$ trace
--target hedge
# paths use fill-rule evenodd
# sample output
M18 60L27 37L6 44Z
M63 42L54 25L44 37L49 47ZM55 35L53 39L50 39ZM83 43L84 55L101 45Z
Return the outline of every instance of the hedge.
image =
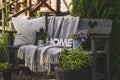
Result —
M72 0L73 7L72 8L71 15L74 16L80 16L82 18L95 18L112 19L113 21L113 25L111 37L111 47L110 62L111 66L110 64L111 70L111 80L119 80L120 78L120 0Z

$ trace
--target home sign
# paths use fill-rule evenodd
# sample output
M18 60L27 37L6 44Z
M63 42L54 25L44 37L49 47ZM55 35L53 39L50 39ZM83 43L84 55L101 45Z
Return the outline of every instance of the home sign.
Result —
M50 41L47 42L50 44L60 46L72 47L73 40L71 39L63 39L55 38L51 38Z

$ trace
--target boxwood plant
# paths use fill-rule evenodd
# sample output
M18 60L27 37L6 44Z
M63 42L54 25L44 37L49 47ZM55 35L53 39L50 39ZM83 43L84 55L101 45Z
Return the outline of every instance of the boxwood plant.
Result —
M90 65L91 65L92 60L92 56L89 55L88 52L84 51L82 46L80 47L76 50L68 50L65 48L64 47L61 53L60 60L58 64L60 68L67 70L77 70L88 67Z

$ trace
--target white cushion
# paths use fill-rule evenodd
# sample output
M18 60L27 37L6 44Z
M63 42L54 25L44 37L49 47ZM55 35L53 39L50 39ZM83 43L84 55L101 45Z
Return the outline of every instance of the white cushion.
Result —
M12 18L13 24L15 28L17 31L17 35L15 37L14 46L19 46L24 45L27 44L25 45L33 44L34 46L35 42L35 38L36 38L35 32L39 31L42 26L45 30L45 23L46 25L45 21L45 17L46 16L42 17L31 19L30 20L26 18L22 18L16 17Z

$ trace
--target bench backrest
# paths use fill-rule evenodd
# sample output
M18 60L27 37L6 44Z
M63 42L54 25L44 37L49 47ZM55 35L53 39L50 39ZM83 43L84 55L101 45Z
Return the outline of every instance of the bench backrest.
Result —
M112 27L112 20L108 19L94 19L82 18L84 19L80 19L80 27L78 28L83 29L87 29L91 35L92 34L105 35L109 35L111 33Z
M108 35L111 33L112 27L112 20L108 19L92 19L84 18L80 18L79 27L81 29L87 29L88 30L90 34L99 35L103 35L101 36ZM10 34L9 38L10 42L9 40L9 44L13 44L13 37L12 39ZM47 16L46 18L46 24L47 22ZM47 27L47 23L46 26ZM46 29L47 29L48 28L46 28ZM10 39L11 39L11 40L10 41Z

